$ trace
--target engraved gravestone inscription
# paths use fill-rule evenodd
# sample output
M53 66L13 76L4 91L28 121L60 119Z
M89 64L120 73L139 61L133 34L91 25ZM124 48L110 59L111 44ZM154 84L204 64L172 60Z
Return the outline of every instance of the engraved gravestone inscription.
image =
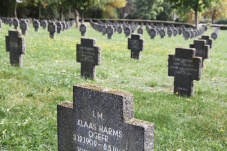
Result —
M22 38L20 33L19 31L15 31L9 30L8 32L8 36L5 36L6 47L6 51L10 53L10 61L11 65L16 66L21 66L23 65L22 54L25 54L25 43L24 38Z
M97 42L93 39L83 38L81 38L81 44L77 44L76 47L76 61L81 63L81 76L85 78L95 79L96 75L96 71L95 69L96 65L100 65L101 59L101 51L100 47L96 46L95 47L95 42Z
M144 42L142 38L141 40L141 35L137 34L131 34L131 38L128 38L128 49L132 50L131 51L131 58L135 59L139 59L140 57L140 51L143 51L143 42Z
M117 90L114 90L94 85L81 84L73 87L73 103L62 103L57 106L58 126L58 150L61 151L153 151L154 126L153 123L148 122L139 120L134 118L133 103L133 97L130 93Z
M195 49L176 48L175 52L175 56L174 54L170 54L168 60L168 76L174 76L174 94L182 96L191 96L193 92L193 88L194 84L193 85L193 80L200 80L201 74L201 70L202 58L200 57L195 57Z

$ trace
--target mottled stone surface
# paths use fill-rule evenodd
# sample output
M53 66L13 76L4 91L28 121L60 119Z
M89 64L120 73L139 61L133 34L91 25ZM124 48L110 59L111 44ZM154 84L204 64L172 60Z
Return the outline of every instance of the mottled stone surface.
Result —
M174 76L174 94L176 94L182 96L191 96L193 92L193 80L200 80L201 76L202 57L195 57L195 51L194 49L176 48L175 53L175 55L171 54L169 55L168 62L168 76Z
M58 105L58 147L59 151L104 151L108 150L115 151L152 151L154 143L154 125L149 122L139 120L134 118L133 103L133 98L132 94L123 91L115 90L110 89L93 85L82 84L73 87L73 109L72 107L72 103L64 103ZM73 127L69 126L73 124Z
M209 45L211 50L212 46L212 39L210 39L210 36L204 35L203 36L202 34L201 39L206 41L206 45Z
M10 61L11 65L18 66L23 66L22 54L25 54L25 42L24 38L22 38L20 33L19 31L15 31L9 30L8 32L8 36L5 36L6 47L6 51L10 53Z
M101 51L100 47L96 46L95 45L95 39L81 38L81 44L77 44L76 47L76 61L81 63L81 76L85 78L94 79L95 79L96 75L96 68L95 70L96 65L100 65L101 59Z
M143 51L143 44L144 42L142 38L141 40L141 36L138 34L131 34L131 38L128 38L128 49L132 50L131 51L131 58L135 59L139 59L140 57L140 51Z
M81 36L85 36L86 32L87 29L85 24L82 23L80 26L80 28Z

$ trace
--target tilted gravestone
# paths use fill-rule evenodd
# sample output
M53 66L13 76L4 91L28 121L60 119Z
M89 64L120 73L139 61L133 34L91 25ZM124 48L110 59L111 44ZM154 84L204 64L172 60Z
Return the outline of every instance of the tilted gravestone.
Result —
M141 36L138 34L131 34L131 38L128 38L128 49L132 50L131 51L131 58L135 59L139 59L140 57L140 51L143 51L143 42L144 42L142 38L141 40Z
M20 21L20 28L22 32L23 35L26 35L28 27L28 25L27 21L23 19L23 20Z
M25 41L23 37L22 39L20 32L18 31L13 31L9 30L8 32L8 36L5 36L6 47L6 51L10 53L10 61L11 65L16 66L23 66L22 54L25 54Z
M194 40L194 43L192 44L190 44L190 48L195 48L196 52L195 50L195 56L202 57L202 66L203 68L203 63L204 59L208 59L209 55L209 51L210 47L209 45L206 45L206 41L204 40Z
M100 47L95 46L95 42L97 42L93 39L81 38L81 44L77 44L76 47L76 61L81 63L81 76L85 78L94 79L95 79L96 75L96 71L95 69L96 65L100 65L101 59L101 51Z
M110 89L94 85L81 84L73 87L73 103L69 102L58 104L57 109L58 145L58 151L153 151L154 141L154 124L152 123L140 120L134 118L133 101L133 95L130 93L122 91Z
M205 40L206 41L206 45L209 45L211 50L212 46L212 39L210 39L210 36L202 35L201 38L201 40Z
M57 24L56 26L55 22L49 22L48 25L48 29L50 38L54 38L53 39L55 38L55 34L57 30Z
M40 22L38 20L34 20L33 22L33 26L36 32L37 32L40 26Z
M182 96L191 96L193 92L193 88L194 84L193 85L193 80L200 80L201 74L202 58L198 57L195 57L195 49L176 48L175 52L175 56L174 54L170 54L168 60L168 76L174 76L174 94Z
M81 36L85 36L86 32L86 28L87 29L85 24L82 23L80 26L80 28Z
M13 21L14 29L18 29L17 28L19 25L19 20L16 18L14 18Z

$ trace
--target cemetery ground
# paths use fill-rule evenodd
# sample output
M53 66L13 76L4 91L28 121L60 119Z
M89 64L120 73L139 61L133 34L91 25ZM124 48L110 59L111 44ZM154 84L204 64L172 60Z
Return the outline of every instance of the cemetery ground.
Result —
M57 104L66 101L73 102L73 86L82 83L87 83L94 84L114 89L124 90L132 93L134 97L134 104L135 118L147 121L154 123L154 150L161 151L172 151L176 150L187 151L223 151L227 150L227 69L227 51L226 47L227 31L220 31L218 39L213 42L213 47L210 52L210 57L204 61L204 65L200 81L194 81L194 94L190 97L179 97L173 94L173 77L168 77L168 54L175 54L175 48L180 47L189 48L189 44L193 43L193 39L185 41L182 35L170 38L166 36L163 40L158 36L151 40L146 32L142 37L144 40L144 49L141 53L141 60L130 59L130 50L127 49L127 44L128 38L123 34L114 34L111 40L95 31L89 25L86 37L96 39L96 45L101 47L101 64L96 67L96 80L87 80L80 77L80 63L76 62L76 44L80 43L80 33L78 29L73 28L56 35L55 39L49 38L49 34L46 30L40 29L36 33L30 24L26 37L24 36L26 44L26 53L23 57L23 67L11 67L9 60L9 54L5 49L5 36L8 35L8 29L14 28L4 25L0 31L0 141L0 150L13 150L17 151L34 150L44 151L49 150L57 150ZM204 35L210 35L214 29L209 29Z

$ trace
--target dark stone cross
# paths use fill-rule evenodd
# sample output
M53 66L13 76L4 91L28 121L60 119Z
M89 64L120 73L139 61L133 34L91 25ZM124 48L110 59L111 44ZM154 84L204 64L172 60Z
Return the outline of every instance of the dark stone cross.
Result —
M149 35L151 39L154 39L157 34L157 29L153 28L149 28L151 29L148 29Z
M117 28L117 32L120 34L121 34L123 30L122 26L118 26Z
M0 30L2 27L2 20L0 18Z
M86 28L87 29L85 24L82 23L80 26L80 28L81 36L85 36L86 32Z
M190 44L190 48L195 48L196 52L195 50L195 56L202 57L202 66L203 68L203 63L204 59L208 59L210 46L208 45L206 45L206 41L204 40L194 40L194 44Z
M125 36L127 37L132 33L132 29L129 27L125 27L124 30Z
M41 20L40 25L44 28L42 29L46 29L47 25L48 24L46 20Z
M206 41L206 45L209 45L211 50L212 46L212 39L210 39L210 36L202 35L201 38L201 40L205 40Z
M139 29L138 27L137 33L141 35L143 35L143 28L141 26Z
M171 37L173 33L173 31L170 27L167 31L168 37Z
M95 69L96 65L100 65L101 59L101 51L100 47L94 46L96 41L93 39L81 38L81 44L77 44L76 47L76 61L81 63L81 76L86 78L95 79L96 75L96 73Z
M16 18L14 18L13 21L14 29L18 29L17 28L19 25L19 20Z
M26 20L21 20L20 23L20 28L22 32L23 35L26 35L28 27L28 24Z
M161 28L160 33L161 38L164 38L166 33L165 30L166 29L162 29Z
M154 124L149 122L144 121L134 118L133 99L133 94L126 92L102 87L95 85L81 84L73 87L73 103L69 102L58 104L57 109L57 117L58 139L58 151L153 151L154 141Z
M34 20L33 22L33 26L36 32L37 32L40 26L40 22L38 20Z
M63 29L63 25L62 22L59 21L56 23L57 27L57 33L60 34Z
M8 36L5 36L6 47L6 51L10 53L10 61L11 65L16 66L23 66L22 54L25 54L25 42L23 37L22 39L20 32L18 31L13 31L9 30L8 32Z
M108 26L106 29L107 37L108 39L112 39L112 36L114 32L114 30L113 26Z
M48 29L50 37L51 38L55 39L53 38L55 38L55 33L57 30L57 25L53 22L49 22L48 25Z
M144 42L142 38L141 40L141 36L138 34L131 34L131 38L128 38L128 49L132 50L131 51L131 58L135 59L139 59L140 57L140 51L143 51L143 42Z
M174 76L174 94L182 96L191 96L193 92L193 88L194 84L193 85L193 80L200 80L201 75L201 71L202 59L199 57L195 57L195 49L176 48L175 52L175 56L174 54L170 54L168 60L168 76Z

